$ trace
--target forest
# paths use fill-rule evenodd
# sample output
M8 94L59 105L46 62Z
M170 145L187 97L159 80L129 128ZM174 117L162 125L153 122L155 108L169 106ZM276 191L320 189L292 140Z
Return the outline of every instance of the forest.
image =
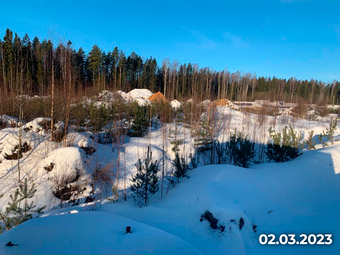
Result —
M208 67L201 67L193 63L180 63L166 59L160 62L151 56L146 58L132 51L129 56L116 46L112 51L105 52L96 45L87 53L81 48L77 49L73 48L72 42L52 42L52 40L34 37L32 41L27 34L22 38L7 28L2 41L0 38L0 92L2 103L17 95L40 96L45 96L72 100L85 95L90 96L103 90L121 90L126 92L136 88L145 88L154 92L161 91L168 100L185 100L191 98L199 103L204 100L227 99L234 101L248 101L261 100L282 101L292 103L301 102L320 105L331 104L339 104L340 96L340 84L337 80L330 83L316 80L298 80L293 77L289 79L282 79L274 77L259 77L255 74L239 71L232 73L227 70L214 70ZM5 114L11 112L2 108Z

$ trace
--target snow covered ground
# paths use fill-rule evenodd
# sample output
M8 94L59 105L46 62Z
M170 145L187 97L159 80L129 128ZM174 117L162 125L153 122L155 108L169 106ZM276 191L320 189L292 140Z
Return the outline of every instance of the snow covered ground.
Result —
M196 248L178 237L161 230L140 222L135 221L131 219L116 215L102 212L83 212L76 214L70 214L68 213L58 216L45 217L32 220L19 226L6 234L1 235L0 248L1 254L102 254L174 254L179 251L189 255L201 254ZM20 240L17 247L5 247L6 239L16 240ZM133 227L131 234L126 234L124 228L129 225ZM34 235L31 234L33 229Z
M59 209L60 200L53 195L54 181L64 170L71 175L81 174L81 181L90 183L95 169L108 167L115 173L118 163L121 170L119 174L119 187L128 191L137 160L144 157L148 146L151 146L153 159L162 162L163 148L165 155L165 169L171 171L171 161L174 157L171 143L175 138L175 130L177 129L176 139L182 139L183 143L178 147L187 159L194 150L194 142L190 135L190 130L181 125L167 124L162 128L154 129L143 138L126 138L118 158L117 147L111 144L105 145L97 143L86 133L71 131L67 137L68 147L61 148L63 143L50 142L48 134L37 125L38 119L29 123L33 128L23 133L23 139L32 147L30 151L23 153L20 163L23 178L28 177L36 182L37 190L35 200L38 206L48 205L42 218L31 220L0 235L0 254L184 254L338 254L340 229L340 143L336 141L333 146L325 148L317 144L317 150L305 151L303 155L289 162L279 164L275 163L254 164L248 169L227 165L202 166L189 172L190 178L184 178L174 187L165 182L163 200L160 191L151 199L148 207L138 208L130 197L126 202L122 197L117 204L109 200L101 200L99 204L93 203ZM298 119L286 116L262 116L233 110L228 107L218 107L216 113L215 134L220 141L226 141L235 128L262 145L268 141L268 128L272 127L279 132L286 125L291 124L306 137L311 130L315 136L328 126L327 122ZM19 128L0 129L0 194L5 193L5 197L0 200L0 209L4 210L17 184L17 160L8 160L3 156L15 150L19 134ZM324 245L310 245L304 246L292 245L264 246L259 244L258 239L262 233L287 234L333 234L333 244L328 246ZM208 210L226 227L224 232L212 229L206 220L200 221L201 217ZM126 225L132 227L132 234L124 234ZM94 154L87 154L84 148L95 148ZM130 94L141 98L149 96L145 93ZM4 246L10 241L19 245L12 247ZM91 189L89 185L83 196L89 196ZM240 218L244 220L244 227L240 230ZM339 140L339 126L334 139ZM112 191L98 191L99 187L94 187L96 193ZM51 171L46 170L52 163L54 167ZM124 98L127 94L120 93Z
M309 152L290 162L279 164L265 164L246 169L228 165L205 166L191 171L189 179L184 179L161 200L159 193L152 199L149 206L141 208L135 207L132 200L115 203L104 201L101 207L97 207L98 212L89 212L86 206L47 212L44 217L27 222L0 236L0 247L4 254L91 254L98 253L107 254L113 252L119 254L200 254L338 254L339 248L338 237L340 233L339 211L340 207L340 177L335 172L340 163L339 153L340 145L338 144L332 147ZM261 233L272 234L292 233L299 235L303 233L333 233L333 244L329 246L324 245L290 246L263 246L259 244L258 238ZM206 221L200 222L200 217L208 209L226 228L225 232L211 229ZM133 234L123 234L126 226L132 226ZM18 245L18 247L4 247L9 240ZM245 223L243 228L239 231L239 221L242 216ZM256 234L251 227L257 225ZM34 237L29 233L35 232Z

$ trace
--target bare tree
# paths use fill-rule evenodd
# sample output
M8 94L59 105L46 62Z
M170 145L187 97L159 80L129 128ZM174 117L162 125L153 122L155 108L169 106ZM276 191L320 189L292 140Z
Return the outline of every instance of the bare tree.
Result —
M166 99L167 97L167 81L168 71L169 61L170 60L167 59L163 60L163 64L162 66L163 70L163 74L164 90L164 95Z

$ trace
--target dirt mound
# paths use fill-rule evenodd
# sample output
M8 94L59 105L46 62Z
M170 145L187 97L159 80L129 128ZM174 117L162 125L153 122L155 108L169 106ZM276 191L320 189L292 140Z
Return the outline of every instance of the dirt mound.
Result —
M230 106L231 104L231 102L229 100L225 99L219 99L221 100L216 100L214 103L215 106Z
M150 103L161 102L167 102L166 98L165 97L161 92L158 92L149 97L149 100L152 102Z

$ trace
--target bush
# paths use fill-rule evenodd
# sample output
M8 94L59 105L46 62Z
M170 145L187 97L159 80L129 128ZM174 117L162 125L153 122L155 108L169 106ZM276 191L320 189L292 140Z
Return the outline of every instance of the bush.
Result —
M52 180L53 184L54 184L53 193L55 197L61 200L61 202L65 201L69 201L73 202L80 198L87 189L90 182L81 172L81 171L77 169L76 168L74 173L72 173L64 172L60 174L55 173L55 174Z
M23 157L23 153L25 153L31 150L32 149L30 145L26 142L25 142L20 146L20 150L19 148L19 144L15 146L13 150L12 149L12 154L9 154L5 153L4 158L8 160L17 160Z

